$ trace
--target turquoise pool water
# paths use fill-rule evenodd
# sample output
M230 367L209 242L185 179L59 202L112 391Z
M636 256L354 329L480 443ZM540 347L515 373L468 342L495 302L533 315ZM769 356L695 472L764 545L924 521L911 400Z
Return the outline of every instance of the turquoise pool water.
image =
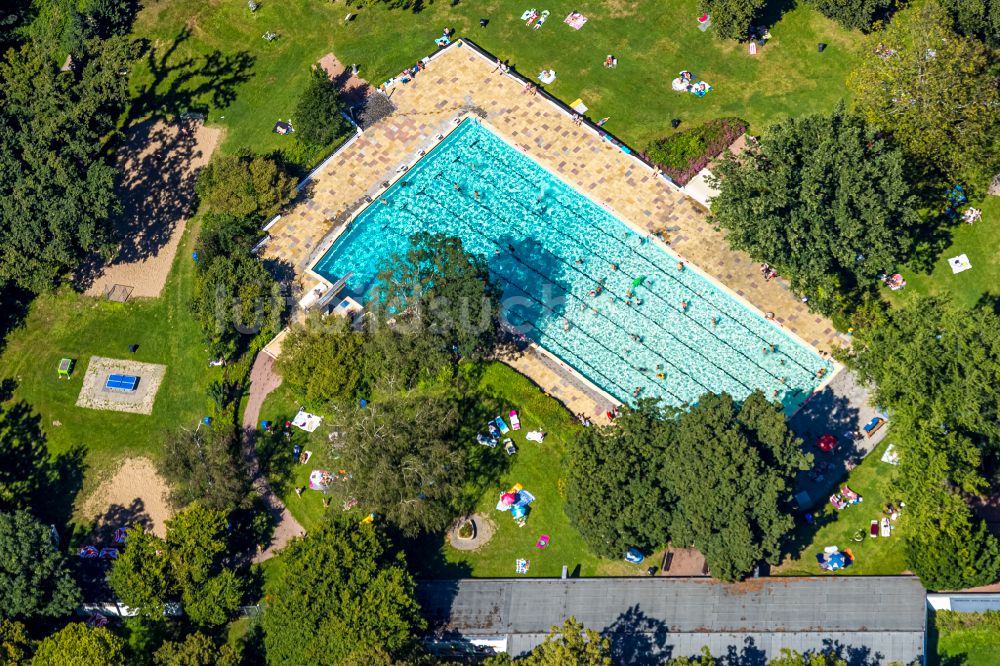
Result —
M467 250L486 256L491 272L503 287L505 320L610 394L627 403L637 395L658 397L673 405L696 401L702 393L726 391L740 400L758 387L771 397L776 394L790 414L818 384L817 371L831 364L689 267L679 272L673 257L476 122L467 119L385 193L388 206L377 201L360 213L312 269L333 282L352 272L345 289L363 300L369 294L380 266L391 254L405 252L410 234L421 231L459 236Z

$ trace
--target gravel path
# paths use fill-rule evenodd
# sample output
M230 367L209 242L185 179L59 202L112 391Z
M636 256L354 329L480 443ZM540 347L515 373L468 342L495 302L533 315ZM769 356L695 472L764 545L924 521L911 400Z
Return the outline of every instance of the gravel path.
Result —
M301 525L291 514L271 488L265 476L260 469L256 453L255 442L260 411L266 397L281 384L281 378L274 369L274 360L269 354L259 353L256 358L250 374L250 389L242 424L244 431L244 455L249 464L254 488L268 503L276 523L270 546L261 552L256 554L253 561L257 563L271 558L294 537L304 535L305 531Z

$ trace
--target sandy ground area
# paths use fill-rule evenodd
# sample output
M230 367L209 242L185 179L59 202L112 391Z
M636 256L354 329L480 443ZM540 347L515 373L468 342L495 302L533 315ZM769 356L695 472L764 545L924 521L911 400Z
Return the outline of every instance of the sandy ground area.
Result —
M496 526L490 518L484 514L478 513L471 516L475 523L476 527L476 533L474 538L468 539L463 539L459 538L457 533L461 525L465 523L466 519L462 518L455 522L451 529L447 533L446 537L450 546L458 550L467 551L477 550L491 540L496 530Z
M125 458L120 467L110 478L105 480L84 502L81 509L83 516L95 523L96 531L100 533L112 531L116 528L140 525L161 537L165 537L166 531L165 521L172 516L168 501L168 487L165 481L159 474L154 464L147 457Z
M76 275L77 287L87 295L101 297L109 287L117 284L132 287L131 297L157 297L163 289L189 215L194 210L194 186L198 170L207 163L220 141L222 129L205 127L200 121L179 121L150 120L135 126L127 133L125 143L118 153L119 178L116 186L123 205L123 213L115 222L114 233L119 242L118 254L108 265L93 256Z
M322 57L319 62L319 66L326 71L328 75L335 83L341 92L341 96L347 106L352 107L361 103L371 90L371 85L365 80L352 74L349 66L343 64L331 53Z

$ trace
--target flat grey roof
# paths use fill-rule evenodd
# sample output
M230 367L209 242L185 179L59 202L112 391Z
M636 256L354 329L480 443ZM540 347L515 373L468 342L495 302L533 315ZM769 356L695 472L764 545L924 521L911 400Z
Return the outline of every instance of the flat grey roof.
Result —
M706 645L717 656L739 657L739 663L753 664L758 653L761 661L787 647L801 651L838 647L851 664L919 661L922 654L926 610L925 591L916 578L902 577L780 578L758 579L731 586L707 579L660 578L522 579L471 579L452 581L421 581L417 594L433 630L470 639L506 637L509 652L515 655L528 651L542 641L551 628L570 616L612 638L617 663L641 663L655 657L695 655Z

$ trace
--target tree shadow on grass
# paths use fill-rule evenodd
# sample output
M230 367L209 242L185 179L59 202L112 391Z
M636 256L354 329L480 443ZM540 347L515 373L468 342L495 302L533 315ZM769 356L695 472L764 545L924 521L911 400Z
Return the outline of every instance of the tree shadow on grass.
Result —
M224 109L236 99L238 87L250 79L255 59L247 50L224 55L218 48L207 54L187 57L178 55L179 47L191 38L192 31L184 26L166 49L158 50L147 42L145 46L146 61L153 80L137 93L130 114L131 118L140 119L150 114L175 114L194 113L207 114L210 106L216 109Z
M40 417L29 404L21 400L11 402L17 382L7 379L0 382L0 449L0 510L10 510L28 506L42 522L55 525L61 533L72 516L74 503L82 485L85 466L85 449L81 444L54 457L50 456Z
M775 26L785 14L795 8L798 4L796 0L767 0L762 10L753 21L754 25L763 27L769 29Z

